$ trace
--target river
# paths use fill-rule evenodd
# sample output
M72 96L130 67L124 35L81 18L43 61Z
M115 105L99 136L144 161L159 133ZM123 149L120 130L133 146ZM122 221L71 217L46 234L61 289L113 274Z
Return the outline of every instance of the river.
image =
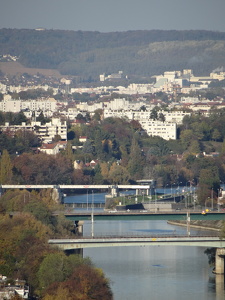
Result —
M220 300L225 299L224 284L221 280L221 276L212 275L212 271L208 263L208 258L204 253L205 248L192 246L148 246L144 247L136 246L118 247L84 249L84 257L90 257L93 262L97 267L102 268L106 276L110 281L110 285L114 295L114 300L160 300L164 299L169 300ZM186 228L178 226L170 225L165 221L94 221L94 235L116 233L120 234L122 233L147 235L156 234L172 234L175 230L178 234L186 232ZM91 235L91 221L84 221L84 235ZM197 233L197 231L192 229L191 234ZM68 198L69 202L73 200ZM95 199L99 197L95 195Z

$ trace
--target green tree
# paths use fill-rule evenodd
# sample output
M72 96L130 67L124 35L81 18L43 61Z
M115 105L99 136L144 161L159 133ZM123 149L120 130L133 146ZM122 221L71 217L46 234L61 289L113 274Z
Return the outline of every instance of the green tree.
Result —
M150 115L150 119L153 119L154 121L158 119L158 108L156 107L154 107L151 112Z
M66 256L63 252L57 252L55 253L49 253L42 262L39 269L38 273L39 285L42 289L45 289L55 282L59 283L67 279L73 272L75 267L77 267L81 265L91 265L91 261L88 259L83 259L81 258L77 255Z
M163 113L159 113L158 118L159 121L164 122L165 122L166 118L165 120L165 115Z
M82 153L87 154L93 154L94 152L94 148L91 140L87 139L83 146L82 151Z
M212 190L213 191L217 193L217 192L220 186L220 182L218 169L215 165L215 167L211 167L206 169L201 169L199 179L199 183L197 193L199 202L204 205L208 197L211 197Z
M100 121L102 118L103 110L101 109L97 109L97 111L96 109L92 118L93 120Z
M10 184L12 180L12 174L13 176L12 169L13 168L9 154L7 150L3 150L3 152L0 161L0 180L1 184Z
M130 173L131 178L135 180L138 179L142 178L143 173L144 161L143 154L141 148L140 148L138 143L135 138L133 138L130 150L129 160L127 168L129 173Z
M189 150L189 152L196 154L200 153L201 151L200 144L198 140L193 140L190 145Z
M180 135L181 142L184 148L184 149L188 149L188 148L193 140L194 139L194 135L193 130L189 129L185 130L183 130Z
M72 163L74 160L74 156L72 148L71 142L67 141L67 145L66 146L65 151L63 151L63 153L67 159L69 159Z
M43 125L50 121L50 119L44 116L43 111L41 111L39 115L36 119L36 121L41 122L42 126Z
M212 133L212 140L217 141L221 140L222 136L220 132L217 128L215 128Z

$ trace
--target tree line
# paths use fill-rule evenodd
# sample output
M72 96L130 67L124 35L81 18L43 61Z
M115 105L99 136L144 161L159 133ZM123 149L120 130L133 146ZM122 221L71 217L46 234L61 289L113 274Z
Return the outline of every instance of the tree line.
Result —
M122 69L127 76L150 76L164 72L165 70L180 70L186 68L193 69L195 75L208 75L212 70L222 66L224 59L224 45L225 33L219 32L197 30L183 31L170 30L166 31L161 30L139 31L115 32L108 33L77 31L47 30L39 31L35 30L15 29L0 29L0 55L9 54L17 57L24 66L34 68L57 69L63 74L78 76L85 82L98 80L99 74L106 73L114 73Z

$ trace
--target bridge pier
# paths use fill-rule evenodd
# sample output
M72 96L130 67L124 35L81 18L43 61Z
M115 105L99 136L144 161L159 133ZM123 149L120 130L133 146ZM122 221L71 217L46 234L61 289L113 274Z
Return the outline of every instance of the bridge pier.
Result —
M59 187L55 186L52 190L52 199L57 203L62 203L63 201L63 195Z
M214 273L217 274L222 274L220 275L224 274L224 260L225 252L225 248L218 248L216 249L215 264L215 268Z
M75 230L75 234L77 234L79 236L83 236L83 227L84 221L76 221L74 222Z
M113 197L117 197L119 195L119 191L118 186L114 185L116 186L112 186L111 189L111 196Z

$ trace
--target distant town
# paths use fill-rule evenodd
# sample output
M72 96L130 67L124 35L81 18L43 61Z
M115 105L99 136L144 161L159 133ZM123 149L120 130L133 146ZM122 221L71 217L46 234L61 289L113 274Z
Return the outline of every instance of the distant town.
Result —
M209 99L206 92L204 97L196 93L201 90L207 91L212 83L224 82L225 78L225 73L221 67L220 69L214 71L207 76L195 77L191 69L186 69L182 71L166 71L161 75L153 75L154 83L142 84L133 83L126 86L121 85L125 76L122 70L115 74L101 74L99 77L99 86L76 86L71 78L64 77L56 79L51 77L47 78L39 74L33 75L24 74L17 79L14 77L9 78L2 74L0 84L0 91L2 100L0 102L0 111L16 113L23 112L26 117L31 120L28 125L24 122L19 125L13 125L8 122L1 126L2 131L23 129L30 130L37 134L43 143L51 143L56 134L61 137L61 141L67 141L67 119L72 123L81 123L81 116L93 116L96 111L100 111L101 119L112 117L125 118L129 120L135 120L139 122L143 130L150 136L158 136L166 140L177 140L177 126L181 124L185 115L189 116L194 113L200 113L206 116L214 108L219 109L225 107L224 97L218 95ZM50 91L49 97L38 97L35 99L22 99L23 92L31 90L42 91ZM35 119L41 114L50 120L44 125ZM7 57L12 61L16 61L16 57ZM84 95L87 97L83 99L79 95ZM46 145L43 150L47 151Z

